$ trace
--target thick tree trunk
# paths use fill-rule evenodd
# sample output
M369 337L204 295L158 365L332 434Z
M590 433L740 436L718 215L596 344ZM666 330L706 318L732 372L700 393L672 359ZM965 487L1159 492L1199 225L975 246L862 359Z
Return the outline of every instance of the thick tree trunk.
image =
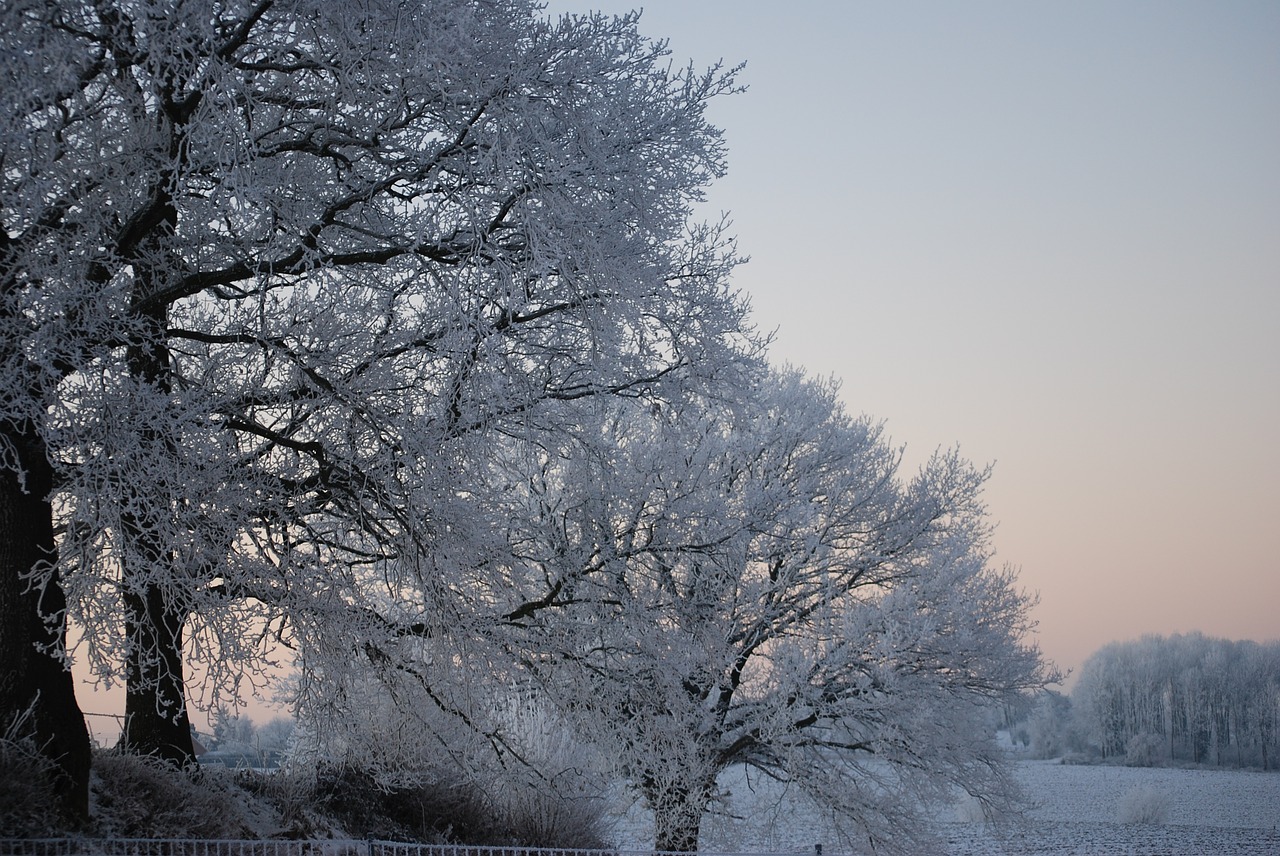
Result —
M155 585L148 585L140 592L128 592L125 596L127 638L129 643L126 667L126 695L125 726L121 736L121 748L131 753L154 756L180 767L190 767L196 763L186 703L182 635L186 612L173 604L163 589Z
M711 786L696 787L680 786L651 786L646 789L648 802L654 814L655 828L655 849L659 851L690 853L697 851L701 824L711 792Z
M76 824L87 819L91 750L87 728L75 697L73 677L58 655L66 651L66 599L56 570L51 571L43 588L31 588L27 575L39 564L53 563L56 549L50 499L52 476L44 445L33 425L5 426L3 442L17 451L20 470L0 469L0 664L0 734L22 720L17 736L30 737L54 765L57 789L66 818Z
M125 726L121 736L121 747L128 752L157 757L184 768L196 763L186 702L183 656L183 625L190 612L181 595L183 577L172 549L161 534L168 530L163 517L171 512L171 497L151 495L145 485L138 485L129 511L123 515L123 536L129 543L131 558L124 561L123 580L127 650ZM168 310L163 305L142 316L149 328L149 337L128 347L127 358L131 373L155 389L167 393L171 390L171 358L165 343ZM178 457L163 426L141 425L139 441L145 446L163 448L167 456ZM165 191L158 191L155 212L161 236L170 234L176 216ZM146 297L162 277L145 265L139 265L136 297ZM153 255L164 256L157 248Z

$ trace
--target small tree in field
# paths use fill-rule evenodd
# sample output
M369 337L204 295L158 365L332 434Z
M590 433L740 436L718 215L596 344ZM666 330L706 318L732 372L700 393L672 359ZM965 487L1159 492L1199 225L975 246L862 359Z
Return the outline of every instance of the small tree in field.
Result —
M593 397L635 394L738 359L744 309L725 284L735 253L722 229L689 224L689 208L724 164L720 135L702 116L707 100L734 88L731 72L672 69L661 46L637 36L634 16L545 19L529 0L375 0L360 4L258 0L20 0L0 6L0 298L0 539L5 545L1 628L24 628L3 652L40 650L50 678L66 678L64 590L97 674L127 683L125 749L191 763L184 656L195 654L210 668L210 704L268 663L272 644L293 644L308 675L329 674L389 655L395 624L434 634L452 629L462 591L443 555L465 555L466 521L450 520L467 462L497 436L549 429ZM45 732L65 732L55 716L77 719L68 679L60 696L41 688ZM0 715L11 719L33 699L4 685Z
M878 850L916 847L923 805L959 788L991 805L1013 795L985 719L991 708L1052 677L1026 639L1029 600L1015 589L1013 572L991 567L987 524L978 492L987 476L951 453L937 455L909 480L899 476L899 457L874 423L844 415L833 387L786 372L765 374L723 399L608 404L571 439L504 462L504 473L524 472L503 490L511 559L491 598L506 605L514 654L569 720L617 762L655 814L657 849L695 850L703 815L716 804L718 774L732 765L744 764L800 790L838 820L851 841L869 842Z

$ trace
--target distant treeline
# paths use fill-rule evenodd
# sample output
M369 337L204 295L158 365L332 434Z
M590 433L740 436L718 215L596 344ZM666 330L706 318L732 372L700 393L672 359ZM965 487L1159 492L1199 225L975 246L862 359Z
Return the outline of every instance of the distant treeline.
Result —
M1111 643L1089 657L1069 698L1052 692L1042 697L1028 718L1013 729L1013 736L1043 758L1075 753L1144 766L1171 763L1280 769L1280 642L1233 641L1192 634L1168 636L1147 636L1136 641Z

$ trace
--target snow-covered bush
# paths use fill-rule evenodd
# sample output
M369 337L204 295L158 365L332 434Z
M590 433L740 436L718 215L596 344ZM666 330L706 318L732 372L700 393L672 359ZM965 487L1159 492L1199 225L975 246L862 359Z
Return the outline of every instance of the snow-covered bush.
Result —
M321 764L316 772L315 805L344 829L347 834L359 837L368 836L433 843L497 843L501 838L476 789L458 778L436 778L416 784L386 784L370 771L347 763L340 765Z
M505 731L504 737L521 757L505 770L506 778L491 796L491 804L515 843L530 846L594 849L605 848L610 831L606 822L608 780L597 752L575 736L561 719L533 700L516 698L498 712Z
M234 783L230 775L207 770L191 775L153 758L110 752L95 754L93 791L96 798L95 816L99 818L97 833L105 837L140 838L218 838L239 839L251 835L243 809L245 795Z
M529 688L485 679L477 668L469 683L444 671L430 671L445 657L421 645L422 679L397 671L354 681L326 698L359 700L336 714L317 703L304 705L302 719L294 732L287 767L298 774L309 771L317 783L317 798L351 834L361 835L390 821L415 839L456 843L596 848L605 846L607 773L594 750L576 737L559 716L541 704Z
M1166 794L1150 786L1138 786L1126 791L1119 800L1116 814L1117 822L1127 824L1163 824L1167 819L1171 802Z
M961 823L982 823L987 820L986 811L981 800L971 795L965 794L957 799L953 804L954 821Z
M345 830L336 830L334 820L322 812L316 801L316 780L310 771L248 769L237 771L235 780L243 790L266 803L275 814L277 820L270 836L293 840L345 837Z
M1149 767L1158 765L1164 759L1166 744L1159 736L1148 732L1141 732L1134 735L1126 742L1125 753L1125 764L1129 766Z

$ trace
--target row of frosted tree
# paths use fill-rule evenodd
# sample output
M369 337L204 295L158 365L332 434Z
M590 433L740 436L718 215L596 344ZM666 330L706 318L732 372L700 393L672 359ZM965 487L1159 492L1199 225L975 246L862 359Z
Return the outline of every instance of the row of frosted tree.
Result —
M1081 738L1108 758L1121 758L1138 765L1174 761L1221 766L1245 766L1275 769L1280 765L1280 642L1229 641L1196 634L1146 637L1139 640L1108 645L1094 654L1084 665L1071 697Z
M483 752L525 777L531 762L491 715L507 687L593 748L654 811L658 849L693 850L724 768L746 764L809 795L857 841L910 849L924 803L962 790L996 806L1011 796L984 723L987 710L1052 677L1027 639L1029 601L993 557L981 490L988 472L944 451L909 473L877 423L845 413L834 384L768 365L766 348L729 276L740 260L723 223L696 223L690 212L725 166L723 135L703 117L707 102L738 89L734 69L673 66L663 44L639 35L637 15L546 18L533 0L13 0L0 5L0 656L0 727L49 756L69 817L86 814L90 748L67 665L74 658L127 691L122 750L192 765L189 708L217 709L286 668L293 713L327 758L351 757L388 782L446 764L467 772Z

